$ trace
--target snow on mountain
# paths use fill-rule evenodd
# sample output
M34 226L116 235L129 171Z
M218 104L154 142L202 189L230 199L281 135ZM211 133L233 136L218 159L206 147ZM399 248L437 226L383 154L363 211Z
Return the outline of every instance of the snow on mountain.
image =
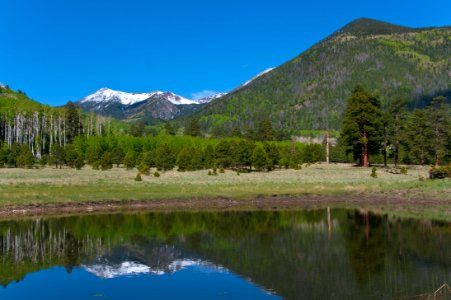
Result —
M125 92L112 90L108 88L101 88L101 89L90 95L82 99L79 103L96 102L106 102L117 101L124 105L130 105L147 99L159 92L141 93L127 93Z
M167 99L167 100L176 105L185 104L198 104L196 101L190 100L186 98L179 96L171 92L167 92L162 94L165 95Z
M163 269L157 268L152 268L143 264L131 261L127 261L117 264L99 263L91 265L82 265L82 268L94 275L100 278L109 279L120 277L124 277L137 276L145 274L162 275L167 274L171 274L189 267L196 266L203 266L219 272L223 272L226 270L219 266L214 265L209 262L199 260L183 259L179 259L173 261Z
M172 103L176 105L187 104L199 104L196 102L177 95L171 92L166 92L156 91L145 93L129 93L120 91L112 90L108 88L103 88L79 101L81 104L92 103L101 103L118 102L124 105L131 105L148 99L156 96L164 98Z
M158 272L151 272L150 267L138 263L125 261L118 265L97 264L89 266L82 266L85 270L93 274L98 277L108 279L125 276L134 276L142 274L153 273L157 275L162 275Z
M208 103L214 100L223 96L227 95L227 93L216 93L216 94L196 100L197 102L197 103L201 104Z
M259 77L273 70L275 68L269 68L261 72L255 76L244 83L240 86L238 87L240 88L246 86L253 81Z

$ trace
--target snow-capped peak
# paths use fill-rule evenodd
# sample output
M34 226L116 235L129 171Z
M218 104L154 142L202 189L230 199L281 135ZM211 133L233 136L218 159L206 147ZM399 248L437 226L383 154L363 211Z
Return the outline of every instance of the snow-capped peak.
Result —
M88 272L98 277L106 279L112 279L110 278L137 276L145 274L161 275L174 273L187 268L195 266L202 266L220 271L224 270L222 267L214 265L207 261L187 259L178 259L171 262L166 266L162 268L153 268L141 263L130 261L125 261L117 264L113 264L106 262L100 262L90 265L82 265L81 267Z
M201 104L208 103L214 100L223 96L227 95L227 93L218 93L202 98L198 99L197 102L197 103Z
M176 105L185 104L198 104L198 103L194 101L175 94L171 92L164 92L166 93L162 93L165 97L167 100Z
M155 96L159 96L164 98L172 103L176 105L185 104L197 104L197 102L193 101L177 95L171 92L167 92L155 91L144 93L130 93L119 91L114 90L107 88L101 88L101 89L90 95L80 100L80 103L85 103L94 102L98 103L115 102L119 102L124 105L130 105L146 100Z
M108 88L101 88L101 89L90 95L86 97L80 101L81 103L92 102L104 102L117 101L125 105L130 105L147 99L160 92L138 93L128 93L120 91L116 91Z
M253 81L259 77L273 70L275 68L269 68L259 73L255 76L244 83L240 86L240 88L246 86Z

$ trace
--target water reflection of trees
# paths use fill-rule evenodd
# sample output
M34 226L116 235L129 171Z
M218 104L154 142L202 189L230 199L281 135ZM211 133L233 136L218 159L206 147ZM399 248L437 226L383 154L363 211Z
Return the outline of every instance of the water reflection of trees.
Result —
M380 298L387 295L403 296L423 293L451 280L451 257L447 248L451 243L451 224L428 221L391 219L362 211L332 210L328 216L327 210L280 212L173 213L121 214L0 222L0 284L5 285L14 280L19 280L28 273L53 266L65 266L68 272L74 267L104 260L115 261L130 259L139 261L153 268L164 270L172 260L189 257L195 257L221 265L288 299L341 299Z

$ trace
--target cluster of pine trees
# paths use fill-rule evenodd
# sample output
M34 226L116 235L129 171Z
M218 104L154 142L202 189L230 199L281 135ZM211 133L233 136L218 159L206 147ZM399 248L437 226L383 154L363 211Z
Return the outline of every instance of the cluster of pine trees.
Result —
M374 161L379 162L382 156L385 167L389 158L393 159L395 167L401 162L408 164L433 164L437 166L451 163L451 109L444 96L434 97L428 106L409 111L404 100L400 98L392 102L384 112L378 97L370 94L361 87L356 87L348 101L343 120L340 142L345 151L353 154L353 159L366 167L370 165L370 154L376 156Z
M88 164L95 169L107 170L113 168L113 165L122 166L128 169L138 168L142 173L147 173L150 168L156 168L160 170L171 170L176 167L180 171L188 171L215 168L229 168L243 172L258 171L268 171L278 168L300 168L302 163L313 163L324 159L323 146L316 144L305 145L292 142L259 142L251 141L240 138L216 139L208 139L186 136L170 136L164 135L155 137L151 136L144 137L122 136L92 136L88 138L81 135L75 137L71 143L65 146L53 145L49 153L36 160L28 146L15 144L10 148L5 145L0 151L0 166L32 167L38 162L43 166L49 164L59 168L66 166L80 169Z

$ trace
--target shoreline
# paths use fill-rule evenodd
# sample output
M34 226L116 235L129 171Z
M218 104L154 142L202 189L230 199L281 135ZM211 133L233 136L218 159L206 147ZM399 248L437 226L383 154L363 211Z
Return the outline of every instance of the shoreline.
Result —
M256 210L280 210L303 209L317 209L329 207L335 208L364 209L380 213L396 215L407 215L419 217L438 214L439 219L451 220L451 200L416 198L407 199L394 195L387 195L368 194L366 195L338 195L333 196L323 195L278 195L255 197L244 199L221 197L207 199L203 198L181 199L137 200L116 200L73 202L61 202L41 204L25 204L0 206L0 219L17 219L25 217L56 217L74 215L84 215L104 213L132 213L158 211L165 212L188 211L192 212L199 211L233 211Z

